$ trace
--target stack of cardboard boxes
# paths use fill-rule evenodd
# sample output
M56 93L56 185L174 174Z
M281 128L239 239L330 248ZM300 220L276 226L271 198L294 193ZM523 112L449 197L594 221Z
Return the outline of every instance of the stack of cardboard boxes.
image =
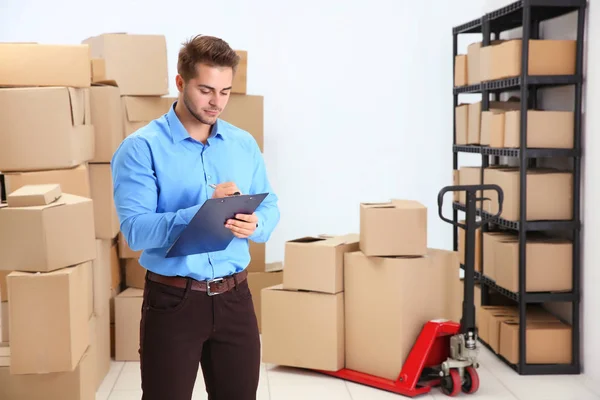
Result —
M572 277L572 241L536 232L528 232L526 239L527 268L526 292L570 292L573 286ZM539 168L527 170L527 204L526 217L527 221L544 220L572 220L572 173ZM513 292L519 292L519 236L515 231L501 230L475 234L475 270L481 272L499 286ZM528 359L531 363L563 363L569 363L571 355L570 328L548 313L542 313L544 320L536 319L538 314L527 314L527 319L534 322L527 326L528 338L532 338L533 347L527 347ZM518 311L516 307L501 306L499 310L489 306L500 317L506 317L501 326L499 318L491 329L485 328L486 306L479 315L480 337L495 350L511 362L518 362ZM520 168L500 165L483 169L484 183L500 185L504 193L502 218L511 221L518 221L520 212L519 192ZM480 183L481 167L462 167L459 171L458 181L463 185ZM498 211L498 201L496 192L482 194L491 200L484 202L484 210L494 214ZM465 233L459 228L459 251L464 248ZM466 199L462 196L456 200L463 205ZM464 252L460 253L460 259L464 264ZM500 343L505 343L505 351L501 350ZM559 346L552 344L555 338L559 342Z
M439 318L459 319L462 300L457 253L427 247L427 209L416 201L394 200L388 203L360 204L360 234L308 237L286 242L283 284L264 289L262 294L263 362L310 369L336 371L343 367L385 378L396 379L406 358L422 327L429 320Z
M526 362L533 364L568 364L572 362L571 327L541 307L535 306L529 306L526 315L526 326L527 347ZM517 365L519 361L519 311L517 307L511 306L481 306L479 316L479 337L489 345L494 352L501 355L508 361Z
M481 102L459 105L456 109L456 145L482 145L494 148L518 148L520 144L520 103L514 99L510 101L492 101L488 111L481 112ZM455 76L454 83L456 87L478 84L494 80L521 76L521 51L522 39L493 41L490 46L482 46L481 42L471 44L466 55L457 55L455 61ZM534 148L573 148L574 140L574 117L572 111L544 110L528 110L527 147ZM571 75L575 74L576 50L576 42L569 40L529 40L529 62L528 69L529 75Z
M572 290L572 242L565 239L555 238L537 233L529 233L526 240L527 262L527 292L568 291ZM527 173L527 204L526 217L527 221L544 220L572 220L572 173L541 169L530 169ZM509 231L476 233L476 242L475 271L481 271L481 260L483 260L485 276L495 281L499 286L514 292L518 292L519 283L518 279L519 263L518 251L519 245L517 232ZM484 169L484 183L500 185L504 193L503 209L501 217L509 221L518 221L520 212L519 191L520 170L516 167L496 166ZM459 172L459 181L461 185L480 184L481 167L462 167ZM482 194L491 200L484 202L484 209L494 215L498 210L498 201L496 192ZM459 232L459 249L464 248L464 233L461 228ZM457 201L463 205L466 201L462 195Z
M0 56L3 60L0 73L0 169L4 172L8 203L0 207L0 265L1 275L3 363L0 367L0 393L2 398L55 399L93 399L97 388L108 371L110 362L109 325L103 323L99 312L104 306L94 291L94 270L92 263L96 257L94 212L87 163L94 158L95 129L91 122L90 95L90 57L88 47L83 45L67 46L7 43L0 45ZM57 382L65 383L60 389L53 386Z

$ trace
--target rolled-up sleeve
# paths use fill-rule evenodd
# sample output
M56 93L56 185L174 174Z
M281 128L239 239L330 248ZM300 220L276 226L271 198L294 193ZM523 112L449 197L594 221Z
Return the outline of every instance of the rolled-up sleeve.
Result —
M151 150L144 138L137 136L130 136L123 141L113 156L111 163L114 201L119 218L121 230L129 246L135 251L157 248L165 248L171 246L199 209L201 204L173 212L157 213L158 191L157 179L153 167Z

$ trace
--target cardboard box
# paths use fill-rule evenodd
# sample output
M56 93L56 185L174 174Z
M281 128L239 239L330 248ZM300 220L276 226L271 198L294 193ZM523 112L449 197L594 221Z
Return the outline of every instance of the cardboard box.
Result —
M460 179L459 170L453 170L453 179L452 183L455 187L456 186L460 184ZM459 193L458 191L454 191L453 194L453 202L458 202L459 200Z
M60 45L29 43L0 43L0 82L0 86L9 87L34 87L43 86L90 87L90 51L87 45Z
M480 101L470 104L469 103L468 118L468 125L467 144L472 144L476 145L481 144L481 135L482 113L482 102ZM489 109L493 111L506 111L520 108L520 102L516 101L489 101Z
M113 326L116 320L115 315L115 300L118 295L124 290L127 288L121 287L116 289L111 289L111 295L109 301L110 318L110 322ZM114 358L114 351L111 353ZM113 345L114 347L114 342Z
M482 252L481 248L482 238L481 229L477 229L475 232L474 253L475 251L474 262L474 267L475 271L480 272L481 270L482 256ZM464 229L458 227L458 255L460 263L466 266L465 250L466 240L466 233ZM466 224L466 220L461 220L459 223Z
M572 149L574 145L574 113L562 111L545 111L529 110L527 113L527 148L559 148ZM520 111L511 111L506 113L506 117L504 137L504 147L511 148L520 148L520 135L521 129L520 122Z
M87 303L89 286L85 281L86 277L85 268L90 267L85 263L55 271L41 274L25 272L12 272L7 278L9 290L9 306L11 355L11 374L43 374L47 373L73 371L77 366L89 344L89 316Z
M496 242L504 239L513 238L518 238L515 234L502 232L483 232L483 272L485 276L494 281L496 280L496 258L495 254L497 249Z
M477 42L469 45L467 49L467 71L468 84L472 85L481 83L480 72L480 53L482 45L482 42Z
M3 302L8 301L8 290L6 281L6 277L13 271L6 271L0 270L0 302ZM0 337L0 342L2 341Z
M166 38L162 35L137 35L121 33L107 33L97 36L88 38L81 43L90 45L91 58L101 58L105 60L105 70L106 78L115 81L118 85L123 96L159 96L167 94L169 90L168 83L168 71Z
M147 125L152 121L159 118L168 113L176 98L170 97L143 97L123 96L121 99L122 106L123 124L125 138L139 129Z
M350 235L336 236L306 237L286 242L284 259L285 271L283 282L284 289L297 290L304 290L334 294L344 291L344 278L343 273L344 253L358 250L359 244L359 235L351 234Z
M14 191L25 185L40 184L60 184L62 192L87 198L91 198L91 192L89 178L89 173L87 164L82 164L72 168L56 170L35 171L27 172L14 172L5 174L5 181L7 193Z
M460 185L477 185L481 184L481 167L459 167L459 179ZM459 200L458 200L460 204L466 205L466 193L467 192L463 191L458 192ZM478 191L476 194L476 197L481 197L482 192ZM477 205L479 208L479 203Z
M526 292L559 292L572 290L572 275L573 263L572 242L560 239L527 239L526 246ZM495 268L496 284L512 292L519 292L519 244L518 237L500 240L494 243Z
M96 389L94 386L95 371L94 358L92 354L86 352L81 359L75 371L44 374L11 375L10 371L10 367L0 367L0 398L10 400L95 400L96 396Z
M102 317L94 316L90 321L90 347L93 346L95 355L95 374L95 390L99 390L98 389L109 372L111 363L111 349L110 326L110 317L109 313L105 313Z
M0 342L7 343L5 342L10 342L10 323L9 312L8 301L2 301L0 304Z
M106 64L104 59L100 58L93 58L89 61L91 61L91 70L90 68L91 76L91 82L96 83L104 81L106 78Z
M529 76L564 75L575 75L576 51L576 40L529 40L529 51L528 72ZM482 81L486 81L521 76L521 55L522 39L513 40L503 41L481 48L480 57L480 73Z
M390 203L360 203L360 249L365 255L372 256L419 256L427 253L427 208L418 201L393 199Z
M484 168L484 184L490 184L496 181L495 172L500 170L513 171L518 171L520 167L500 164L492 165ZM484 211L492 213L494 210L498 211L498 193L494 190L485 190L482 195L487 199L483 204ZM506 193L503 194L506 196ZM504 208L504 202L503 205Z
M9 367L10 365L10 348L9 343L4 343L0 342L0 367ZM1 388L0 390L0 394L2 394Z
M115 361L139 361L139 348L140 332L141 310L143 299L143 289L128 288L115 298Z
M94 232L94 221L92 200L85 198L67 194L63 194L60 199L49 205L33 207L8 207L0 208L0 269L36 272L48 272L94 259L96 255Z
M467 85L468 80L467 65L467 55L457 55L455 58L454 82L454 87L458 87Z
M505 114L505 110L491 110L481 112L481 137L480 144L483 146L489 146L493 148L500 148L504 147Z
M124 259L133 258L138 259L141 257L142 251L134 251L130 249L122 233L123 232L119 232L118 238L119 258Z
M94 279L93 275L92 260L83 264L82 265L84 276L84 281L87 287L86 292L87 296L86 301L87 310L86 308L88 318L92 317L94 313Z
M110 268L111 286L110 284L111 292L111 298L117 296L115 295L121 292L124 276L121 266L120 260L118 256L117 246L113 245L110 251Z
M94 313L100 317L109 313L109 306L113 288L120 287L121 279L119 268L119 262L117 254L117 244L110 240L96 240L96 245L97 257L93 261L92 269L94 280Z
M95 234L97 239L112 239L117 236L120 230L120 223L113 197L113 184L110 164L89 164L91 190L94 208L95 228Z
M572 195L573 175L569 172L564 172L553 169L537 168L527 170L527 204L526 217L527 221L546 220L572 220ZM500 186L504 193L503 211L501 217L510 221L518 221L520 213L520 170L513 168L506 169L490 169L486 177L489 183L494 183ZM498 209L498 201L495 195L489 196L492 200L487 202L491 213L495 214Z
M145 285L146 269L140 265L139 260L135 259L126 259L125 262L125 278L127 288L133 288L144 289Z
M265 272L252 272L248 274L248 284L252 295L255 313L258 321L259 331L262 331L262 315L261 311L262 297L261 293L262 289L283 284L283 270L275 270L277 271Z
M234 76L232 89L230 93L243 94L247 94L247 78L248 56L248 51L236 50L237 55L241 58L237 68L236 72Z
M501 323L505 321L514 320L515 318L519 318L518 314L518 309L514 308L507 308L507 309L488 312L487 324L488 334L487 343L497 355L500 350L500 331Z
M114 153L125 137L124 132L122 109L120 94L120 88L111 86L93 86L90 90L91 120L95 130L95 155L91 162L96 163L110 163Z
M537 321L528 321L526 327L526 351L525 358L527 364L570 364L572 361L572 349L571 340L572 336L571 327L558 320L552 321ZM519 325L518 320L511 320L501 322L500 335L500 354L508 361L514 364L518 364L519 358Z
M41 184L39 185L26 185L7 195L7 203L9 207L27 207L42 206L50 204L57 200L61 197L62 192L59 184Z
M466 145L468 142L468 128L469 120L468 116L469 108L469 104L462 104L457 106L455 110L455 115L456 145Z
M501 338L501 324L508 321L519 321L519 310L517 306L513 304L498 304L483 306L478 316L479 320L479 337L491 346L495 352L499 353ZM528 305L525 318L529 321L552 322L558 321L557 318L539 305Z
M90 160L94 157L94 128L91 124L89 96L89 89L80 89L60 87L41 87L39 88L0 88L0 126L11 128L0 131L0 170L4 172L57 169L73 167Z
M264 98L261 96L249 95L231 94L227 105L222 112L220 116L221 119L241 129L246 131L252 135L256 141L261 151L264 151Z
M266 268L266 243L257 243L249 240L249 250L251 259L249 264L247 268L246 268L248 272L265 272Z
M345 367L344 356L344 293L340 292L336 294L284 290L282 285L262 289L262 362L284 366L314 369L329 371L336 371Z
M96 316L92 314L88 320L88 347L86 351L92 358L94 366L95 367L97 363L97 340L96 336L97 326L97 320Z
M458 259L455 252L433 249L428 249L427 255L422 257L368 257L360 252L347 253L345 263L346 368L388 379L397 379L402 367L424 324L430 320L444 318L449 312L447 301L449 280L457 270ZM378 305L375 313L373 306Z
M480 308L479 313L476 314L477 323L478 327L478 334L479 338L487 343L490 341L490 320L493 315L509 315L518 316L518 311L516 307L504 305L485 305Z

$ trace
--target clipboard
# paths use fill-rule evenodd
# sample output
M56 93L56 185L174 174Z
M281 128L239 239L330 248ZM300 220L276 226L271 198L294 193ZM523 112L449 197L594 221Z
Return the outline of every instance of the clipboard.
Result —
M233 232L224 226L227 220L234 218L236 214L253 214L269 193L251 195L238 195L222 198L208 199L201 207L187 226L167 251L166 258L171 258L225 250L234 238Z

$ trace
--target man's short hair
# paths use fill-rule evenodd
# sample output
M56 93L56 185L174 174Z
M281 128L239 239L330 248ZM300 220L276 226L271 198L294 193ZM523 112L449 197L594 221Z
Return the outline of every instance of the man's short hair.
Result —
M197 72L195 67L199 64L204 64L215 67L231 67L235 75L240 58L234 50L223 40L214 36L202 35L198 35L183 43L179 53L177 69L179 73L186 82L195 77Z

